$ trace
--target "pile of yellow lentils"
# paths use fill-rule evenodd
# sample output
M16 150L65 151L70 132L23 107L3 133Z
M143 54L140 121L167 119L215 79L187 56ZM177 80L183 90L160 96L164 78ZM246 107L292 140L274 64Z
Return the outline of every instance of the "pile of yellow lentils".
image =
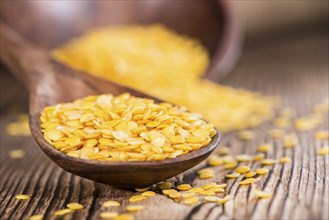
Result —
M186 108L174 106L168 103L156 103L150 99L134 97L127 92L118 96L114 96L110 94L97 96L91 96L69 103L59 104L55 106L46 107L41 114L41 125L42 131L46 140L57 149L72 157L100 160L113 161L140 161L161 160L169 158L174 158L181 155L200 148L209 144L216 133L213 125L206 122L202 119L200 114L187 112Z
M161 25L150 25L148 26L130 26L103 28L92 30L75 40L54 50L53 54L56 59L74 68L85 71L93 75L130 87L179 106L185 106L191 111L201 113L207 121L211 122L222 132L253 127L271 118L276 102L275 98L265 96L245 90L222 85L200 78L205 72L209 65L209 56L207 50L196 40L185 36L181 36Z

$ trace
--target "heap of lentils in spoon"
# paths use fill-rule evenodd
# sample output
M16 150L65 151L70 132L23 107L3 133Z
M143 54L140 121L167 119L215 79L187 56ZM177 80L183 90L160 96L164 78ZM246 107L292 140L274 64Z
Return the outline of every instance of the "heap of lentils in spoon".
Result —
M156 103L150 99L134 97L127 92L118 96L114 96L110 94L106 94L98 96L90 96L67 103L46 107L41 114L41 126L45 139L53 146L60 151L72 157L88 159L112 161L141 161L162 160L179 156L201 148L209 144L216 133L216 131L213 125L204 121L200 114L192 113L188 112L186 108L172 105L168 103Z

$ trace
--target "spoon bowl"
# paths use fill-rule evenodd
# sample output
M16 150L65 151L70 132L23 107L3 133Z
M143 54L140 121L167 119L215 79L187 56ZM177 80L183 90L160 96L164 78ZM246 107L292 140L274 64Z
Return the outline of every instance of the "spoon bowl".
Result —
M207 158L216 147L219 141L219 137L218 133L213 138L211 142L206 146L200 149L176 158L159 161L135 162L109 162L76 158L71 157L59 151L52 146L44 139L40 126L40 114L44 107L74 100L89 95L94 95L108 93L118 95L127 92L134 96L153 99L157 102L162 102L159 99L126 87L107 81L92 76L83 72L74 70L54 60L47 51L28 42L3 22L0 22L1 50L0 56L1 60L9 69L14 74L29 88L30 94L30 108L29 112L30 118L30 126L32 134L42 150L53 161L68 172L84 177L88 179L120 187L127 188L142 187L157 183L183 172L195 166Z

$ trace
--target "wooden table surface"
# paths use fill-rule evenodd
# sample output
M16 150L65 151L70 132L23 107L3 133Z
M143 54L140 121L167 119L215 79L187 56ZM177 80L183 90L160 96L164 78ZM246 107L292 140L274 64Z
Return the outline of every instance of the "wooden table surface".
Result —
M230 146L234 154L246 153L253 154L261 143L268 141L274 143L274 150L269 152L267 158L278 158L285 155L293 158L293 162L285 165L275 164L272 168L270 173L258 179L252 187L240 187L237 180L225 180L224 176L228 172L221 167L216 167L216 177L211 180L219 183L228 182L227 193L232 195L233 199L223 206L212 203L202 203L191 207L176 203L162 195L158 194L154 197L142 202L146 210L135 214L136 219L284 219L329 219L329 213L329 160L328 156L320 156L316 153L320 147L328 145L328 141L316 141L313 137L314 131L298 133L300 142L295 149L284 149L279 140L273 140L268 137L267 132L272 123L266 123L255 129L257 137L254 141L242 142L237 140L234 133L224 135L221 144ZM9 91L10 99L6 104L1 106L1 176L0 219L25 219L34 214L44 214L46 219L54 219L53 212L65 207L68 202L81 202L86 208L68 215L63 219L98 219L99 213L106 210L100 206L105 200L114 199L123 203L123 207L116 209L123 211L128 202L128 198L135 192L90 181L67 173L49 160L41 151L32 137L10 137L5 132L5 125L27 109L26 101L27 97L25 90L18 87L14 91L9 87L0 91ZM310 113L314 104L320 102L323 98L328 97L328 32L320 32L315 33L311 32L303 34L293 34L282 37L274 37L270 40L249 44L245 48L241 58L234 71L222 82L226 84L241 87L271 95L278 95L282 97L282 106L288 106L294 108L299 116ZM211 181L197 179L193 169L173 179L176 185L182 182L198 185ZM274 192L272 198L257 200L252 192L253 189L262 189L269 192ZM27 152L23 159L12 159L8 157L8 150L22 149ZM16 201L15 196L22 193L32 196L28 201ZM328 122L321 127L328 130ZM253 167L258 165L254 163L249 163ZM2 82L3 87L9 86ZM199 167L206 166L202 163Z

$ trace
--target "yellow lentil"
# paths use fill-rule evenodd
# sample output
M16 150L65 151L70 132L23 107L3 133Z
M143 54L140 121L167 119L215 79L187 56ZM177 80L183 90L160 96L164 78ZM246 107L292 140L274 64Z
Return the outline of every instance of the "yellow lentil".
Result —
M202 186L202 189L206 190L217 186L218 185L214 182L209 182L211 183L208 183Z
M172 187L172 183L170 182L164 182L159 184L156 186L162 190L169 189Z
M239 154L241 155L236 155L235 158L237 161L242 162L248 162L252 160L252 157L250 155L244 154Z
M282 117L279 117L273 120L273 123L275 127L281 128L285 128L289 127L291 122L290 123L290 119L284 116L280 116Z
M207 164L210 166L219 166L224 164L224 161L218 157L216 156L212 156L207 159Z
M219 198L217 202L219 204L224 204L230 200L231 199L231 195L227 195L223 198Z
M148 186L150 187L138 188L134 189L138 192L144 192L150 189L152 187Z
M70 209L62 209L57 211L53 214L56 216L60 216L68 214L74 211Z
M280 129L273 129L269 131L270 136L273 138L281 138L282 137L284 132Z
M214 174L215 171L213 169L207 168L203 168L205 169L202 169L197 172L199 175L207 173L207 174L211 173L209 174Z
M233 172L235 173L227 174L226 177L229 178L238 178L240 175L240 173L239 173Z
M200 193L200 195L208 196L212 196L216 195L216 192L212 190L208 189L210 190L206 190Z
M119 201L110 200L105 202L102 204L102 206L107 207L117 207L121 206L121 203L117 202Z
M281 157L279 160L280 163L289 163L293 160L289 157Z
M220 146L216 152L218 155L226 155L230 153L230 148L229 148L225 146Z
M162 190L162 192L164 195L168 195L173 193L177 193L177 190L173 189L164 189L166 190Z
M297 118L295 121L295 128L300 131L305 131L313 129L317 127L322 121L322 116L320 115L318 115L314 114L316 115L303 116L305 117Z
M294 134L289 134L283 137L283 144L285 148L294 148L298 143L299 142L297 136Z
M233 162L226 163L224 166L225 169L231 169L235 168L238 164L238 162L236 161L231 161Z
M183 195L181 193L177 192L172 192L174 193L170 193L168 196L171 198L176 199L181 197Z
M272 197L272 193L270 193L258 190L255 190L254 192L257 197L261 199L265 198L269 198Z
M254 132L249 130L243 130L238 133L238 137L239 139L244 141L253 140L255 136Z
M132 215L128 214L120 214L115 216L111 219L114 220L133 220L134 218Z
M269 169L265 168L259 168L254 171L259 175L263 175L268 173L269 171Z
M28 115L24 114L20 114L16 119L17 120L6 125L6 132L8 135L15 136L30 136L31 134L29 126Z
M44 216L42 215L33 215L29 217L29 220L42 220Z
M214 187L207 190L215 193L220 193L225 192L225 189L221 188L217 186L218 187Z
M254 171L250 171L246 173L243 175L247 178L250 178L255 176L258 174Z
M329 131L320 131L316 132L314 136L315 136L316 139L320 140L329 139Z
M83 208L84 206L82 204L76 203L69 203L68 205L67 203L67 208L71 209L72 210L78 210Z
M226 188L227 186L227 184L226 183L218 185L219 188Z
M262 165L274 165L276 162L276 160L272 159L263 159L261 162Z
M101 213L100 213L99 217L103 219L111 219L119 214L116 212L103 212Z
M180 36L162 25L157 24L146 26L121 26L92 30L79 38L53 51L54 57L68 65L105 79L113 81L149 94L180 106L185 106L193 111L202 113L206 119L215 124L222 131L228 131L256 126L271 117L273 108L276 104L275 99L266 97L241 89L237 89L200 79L201 74L205 72L209 64L209 57L204 47L197 41L184 36ZM221 102L217 101L219 97L223 98Z
M214 203L218 202L219 198L215 196L205 196L204 199L205 201L210 202L216 202Z
M198 197L189 197L191 198L184 199L183 202L184 204L189 205L193 205L197 203L198 203L199 199Z
M129 202L133 202L132 203L140 201L147 199L147 197L145 196L140 195L136 195L134 196L133 196L129 198Z
M260 145L257 150L258 152L262 152L265 153L271 150L272 149L272 145L268 143L267 143Z
M262 160L265 158L265 154L261 153L259 154L257 154L253 156L253 161L257 161Z
M135 212L140 211L144 209L144 206L140 205L131 205L126 207L129 212Z
M235 171L236 172L242 174L246 173L250 171L250 167L248 166L240 166L236 168Z
M152 191L146 191L144 192L140 195L148 197L152 197L156 195L156 193Z
M195 187L189 190L189 192L193 193L197 193L197 194L202 192L205 190L203 188L199 187Z
M186 193L182 194L182 198L185 199L193 197L195 194L196 193L188 192L190 193Z
M323 155L321 156L328 155L329 153L329 146L325 146L327 147L322 147L319 151L319 155Z
M19 194L21 195L17 195L15 198L18 200L26 200L30 198L30 196L23 194Z
M176 188L181 191L186 191L192 188L191 185L187 184L180 184L182 185L178 185Z
M196 144L202 147L208 144L205 140L210 140L217 133L213 126L207 123L192 113L187 112L186 108L174 106L168 103L162 103L156 104L153 100L133 97L128 92L115 97L109 94L97 96L91 96L68 103L61 104L54 106L46 107L41 114L42 130L46 139L57 148L63 143L65 147L58 149L70 156L79 157L84 159L137 161L162 160L168 158L173 158L186 153L193 151ZM190 132L196 139L191 143L185 143L185 150L177 150L167 153L164 147L175 148L177 145L185 142L184 137L179 135L167 139L165 129L159 129L152 126L147 127L146 124L154 121L161 121L161 125L172 126L173 132L178 132L177 129L184 127L185 132ZM81 121L81 117L78 124L70 125L67 114L71 111L77 112L82 115L88 115ZM87 141L83 141L88 135L100 132L101 136L95 136ZM133 130L126 129L129 123L139 126ZM138 120L134 119L137 109L139 109L138 114L144 116ZM162 121L164 116L170 118L172 121L168 123ZM97 117L97 110L108 113ZM49 122L57 124L57 127L49 126ZM94 152L96 147L102 151ZM146 128L142 130L136 131L139 128ZM87 119L93 120L85 122Z
M253 178L248 178L244 180L239 183L241 185L248 185L253 183L257 180Z
M201 179L209 179L214 177L214 174L212 173L202 173L204 174L200 174L199 177Z
M19 159L24 157L25 155L25 151L21 150L16 149L18 150L10 150L9 153L9 157L13 159Z

